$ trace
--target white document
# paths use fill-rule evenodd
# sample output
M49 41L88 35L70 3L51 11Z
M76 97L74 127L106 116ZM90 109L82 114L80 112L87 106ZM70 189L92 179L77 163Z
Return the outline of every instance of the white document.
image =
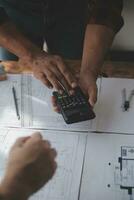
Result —
M134 79L129 79L109 78L102 78L100 95L98 100L98 104L96 108L97 122L97 131L107 132L122 133L134 134L134 95L133 97L131 103L130 101L130 106L129 110L124 112L122 108L122 90L126 87L127 99L130 94L133 89L134 91Z
M53 200L77 200L78 198L79 191L81 178L82 168L84 159L84 155L86 143L86 135L78 134L73 133L75 132L70 132L67 134L63 134L63 132L52 131L44 130L46 131L41 131L43 135L43 137L51 142L52 146L52 147L57 148L56 149L58 153L57 160L58 168L52 180L41 190L30 198L32 200L40 200L44 199ZM0 130L0 134L2 142L0 145L0 177L2 178L4 173L5 165L5 161L8 155L9 151L10 148L15 141L18 137L23 136L31 135L31 133L35 131L34 130L12 129L5 130L4 128L4 130Z
M1 94L0 103L0 126L7 127L16 127L39 128L44 128L61 130L80 131L96 130L96 119L88 121L72 124L67 125L64 121L62 115L55 112L54 112L51 101L52 91L45 86L38 80L31 75L8 75L8 80L6 81L0 82L0 90ZM13 85L15 87L20 117L19 121L17 117L13 96L12 89ZM98 85L98 92L100 88L100 78L97 83ZM98 94L99 96L99 91Z
M8 80L0 82L0 126L8 126L17 127L21 127L21 120L18 120L16 113L16 112L13 95L12 90L13 85L16 91L17 100L20 117L22 118L22 115L21 110L22 112L21 103L22 98L21 93L21 75L8 75Z
M132 195L128 195L128 191L127 187L134 187L134 135L127 135L107 134L109 133L103 134L93 134L93 133L88 136L86 152L84 168L82 180L82 183L80 195L80 200L96 200L100 199L109 200L134 200L134 189L132 189ZM127 189L123 189L124 186Z
M62 130L81 131L96 130L96 119L88 121L73 124L69 124L69 125L65 123L63 118L62 115L57 113L53 110L51 101L52 91L46 87L38 80L31 76L24 76L25 82L24 80L26 88L24 90L25 107L24 110L25 115L24 120L24 125L25 127L38 128L42 128L57 129ZM100 88L100 78L97 83L98 83L98 92ZM98 94L99 96L99 91Z

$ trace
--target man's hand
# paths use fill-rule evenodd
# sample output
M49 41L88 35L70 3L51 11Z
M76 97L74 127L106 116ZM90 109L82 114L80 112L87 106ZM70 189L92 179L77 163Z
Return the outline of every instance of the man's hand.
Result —
M88 100L92 107L93 107L97 100L97 86L96 82L97 78L95 74L91 73L91 71L87 69L82 71L81 72L79 76L80 77L77 77L79 81L78 80L79 85L84 93L88 98ZM60 113L60 111L56 101L56 99L53 95L51 99L54 111Z
M0 26L0 45L4 47L17 56L18 56L19 60L18 64L21 66L27 66L28 68L31 67L36 78L40 79L46 86L50 88L53 87L57 89L59 91L63 91L63 90L60 83L59 85L58 79L68 90L72 90L73 86L74 88L76 84L76 81L70 71L66 66L63 60L60 56L51 55L46 52L42 50L34 44L19 31L16 27L11 21L8 20Z
M79 83L82 90L85 94L87 97L88 95L88 100L92 107L93 107L97 100L97 89L96 78L97 80L96 76L87 69L88 70L85 70L81 71L79 79Z
M6 170L5 176L2 182L1 187L1 194L6 200L10 199L11 200L21 200L26 199L35 192L37 191L45 184L51 179L55 172L57 166L55 161L54 160L56 156L56 152L55 150L51 148L50 143L47 141L42 139L41 135L38 133L34 133L31 137L27 137L19 138L13 146L10 151Z
M60 56L52 55L50 55L45 52L36 52L33 57L30 60L26 60L20 59L19 63L24 65L28 65L31 66L32 69L35 77L40 80L49 88L54 88L61 92L64 90L59 82L59 81L63 84L68 91L70 91L75 87L77 86L75 77L72 74L65 64L63 60Z
M97 78L101 71L101 69L103 65L107 51L108 51L112 43L113 39L115 35L114 31L110 28L104 25L95 24L89 23L86 28L84 42L83 53L81 66L80 79L80 85L87 96L88 94L90 104L91 104L93 107L96 102L97 98L97 87L96 82Z

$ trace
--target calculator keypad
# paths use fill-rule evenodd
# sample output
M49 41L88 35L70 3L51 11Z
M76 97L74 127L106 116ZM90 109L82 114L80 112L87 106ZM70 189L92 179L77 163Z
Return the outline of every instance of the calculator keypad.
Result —
M62 95L57 92L53 92L53 94L56 98L57 102L58 105L62 115L66 123L69 124L73 123L87 120L95 118L95 114L92 110L92 108L88 102L88 100L86 96L83 93L80 88L76 88L75 90L75 94L70 96L66 92L62 94Z
M84 98L81 94L77 94L77 93L74 95L70 96L66 94L65 95L61 95L59 94L58 96L58 100L61 105L63 108L64 109L69 108L73 108L79 106L85 105L86 103L85 99Z

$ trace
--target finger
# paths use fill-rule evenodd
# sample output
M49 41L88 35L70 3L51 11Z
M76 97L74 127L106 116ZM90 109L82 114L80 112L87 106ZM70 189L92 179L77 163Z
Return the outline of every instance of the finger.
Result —
M28 149L29 152L29 149L33 149L31 150L37 149L41 149L42 143L43 142L41 133L40 132L36 132L31 135L30 139L25 142L25 148Z
M53 107L56 107L57 105L56 97L54 96L52 96L51 99Z
M36 132L31 135L31 139L38 140L42 140L43 137L42 136L40 132Z
M57 155L57 151L53 148L52 148L49 153L52 159L56 159L55 158Z
M97 100L97 87L94 88L91 89L93 90L88 91L89 97L89 102L93 108Z
M52 70L52 71L55 75L58 81L59 87L60 85L60 90L64 91L66 89L68 91L72 89L65 78L64 77L62 73L61 73L57 67L53 67Z
M53 86L48 79L44 77L45 78L42 78L40 79L44 85L50 89L54 88L53 87Z
M51 68L51 72L55 75L57 82L59 86L59 92L62 93L63 93L64 89L64 86L69 88L69 85L67 86L64 85L66 84L67 85L67 83L65 79L64 78L64 77L56 66L52 65L55 67Z
M72 74L67 68L67 67L63 61L61 61L63 60L58 57L57 60L57 65L63 75L67 81L69 85L73 88L77 87L77 82L75 78Z
M44 140L43 142L43 146L46 148L51 148L51 144L48 140Z
M60 107L53 107L54 112L59 113L61 113L60 109L58 108Z
M68 91L66 92L72 94L72 87L70 87L70 86L65 78L62 73L61 73L57 67L53 67L52 70L52 71L55 75L58 81L58 83L60 86L60 90L64 91Z
M72 94L73 89L72 89L68 83L64 78L65 77L61 78L60 82L61 82L64 87L63 90L67 92L68 94Z
M36 78L40 80L42 80L40 81L48 87L48 88L52 89L53 87L49 80L46 78L45 74L41 73L39 73L35 75Z
M57 169L57 163L54 161L53 165L54 171Z
M51 178L53 176L57 168L57 163L56 162L52 160L51 163L52 163L51 172Z
M29 138L30 140L30 136L26 136L28 137L22 137L18 138L13 146L14 147L19 147L23 145Z
M56 97L52 96L51 101L52 99L52 102L53 110L58 113L60 113L60 109L57 104Z
M63 89L62 88L57 79L55 74L52 72L48 72L47 74L47 78L53 87L57 90L62 92Z
M29 143L35 143L41 141L42 141L42 136L40 132L36 132L32 134L30 138L25 144L27 145Z

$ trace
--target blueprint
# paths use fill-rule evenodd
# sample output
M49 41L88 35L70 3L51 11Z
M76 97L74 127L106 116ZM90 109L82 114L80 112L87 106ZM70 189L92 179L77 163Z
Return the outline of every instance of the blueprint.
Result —
M76 134L74 132L70 132L67 134L63 134L63 132L50 131L46 130L47 131L41 131L42 134L44 138L50 141L52 145L57 151L58 155L56 160L58 165L58 167L53 179L41 190L36 194L31 197L31 200L45 199L54 200L77 200L79 192L81 176L85 149L86 141L86 135ZM1 141L0 148L0 178L2 179L5 170L7 157L9 153L9 151L11 147L17 138L23 136L31 135L31 133L35 132L35 130L13 129L6 129L8 130L2 129L4 130L0 130L0 143Z
M95 200L99 199L118 200L125 200L134 199L134 190L133 192L134 187L134 136L132 135L109 134L107 133L103 134L92 134L88 135L87 145L86 152L84 168L82 180L82 184L80 196L80 200Z

